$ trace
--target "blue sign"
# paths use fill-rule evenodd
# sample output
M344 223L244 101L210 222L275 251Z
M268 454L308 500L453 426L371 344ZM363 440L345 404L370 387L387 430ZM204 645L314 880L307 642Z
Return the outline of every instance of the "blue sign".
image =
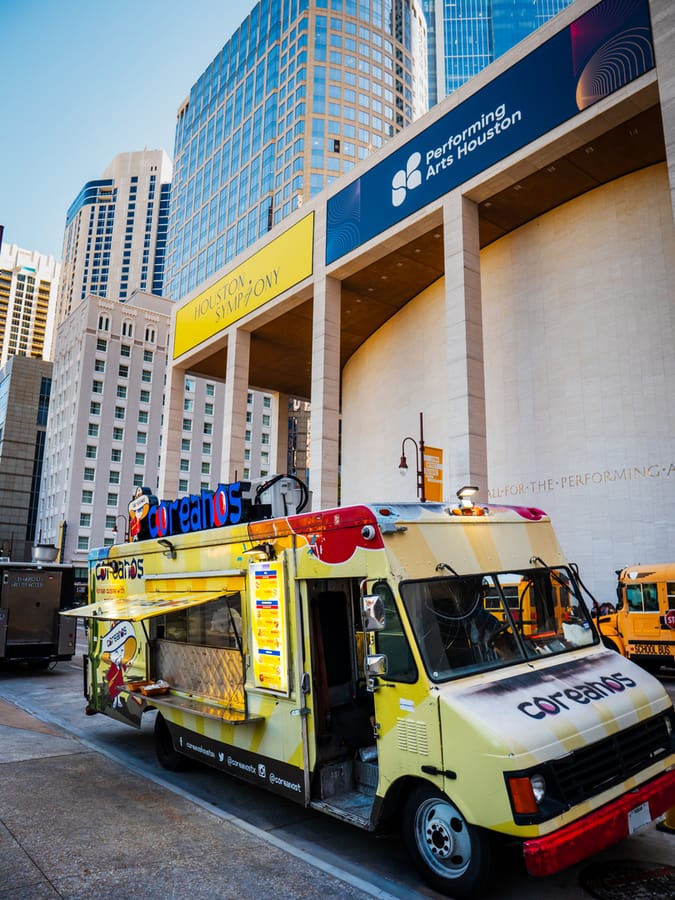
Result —
M654 57L648 0L604 0L492 81L327 201L326 261L328 265L420 209L653 68Z

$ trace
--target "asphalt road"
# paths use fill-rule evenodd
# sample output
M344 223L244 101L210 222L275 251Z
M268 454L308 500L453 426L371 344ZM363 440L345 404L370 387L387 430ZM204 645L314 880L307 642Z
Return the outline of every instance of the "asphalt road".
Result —
M235 819L268 840L310 860L322 870L372 888L373 896L403 898L437 898L441 896L426 886L411 867L398 835L379 837L360 831L195 763L187 772L171 773L161 768L155 759L152 734L153 716L146 716L140 731L101 716L85 716L81 656L86 644L80 632L77 657L45 672L22 670L0 672L0 696L42 720L57 725L90 748L208 808L212 812ZM598 896L620 900L625 896L619 885L602 894L591 893L583 886L591 864L611 873L613 867L631 861L675 866L675 838L649 826L591 860L543 880L529 878L517 857L505 862L505 872L499 873L498 888L481 900L557 900ZM675 699L675 671L661 678L671 696ZM638 894L642 898L670 897L652 886L652 892Z

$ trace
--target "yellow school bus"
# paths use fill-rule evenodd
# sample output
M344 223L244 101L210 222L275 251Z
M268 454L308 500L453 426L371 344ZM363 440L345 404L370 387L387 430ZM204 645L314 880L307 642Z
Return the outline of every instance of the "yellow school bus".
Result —
M599 627L606 645L611 647L650 671L656 672L664 665L675 666L675 564L637 565L629 566L619 571L617 590L618 601L615 613L599 616Z
M246 485L238 483L174 501L149 500L142 512L150 537L90 552L90 604L73 612L89 620L85 676L88 709L137 726L152 713L157 754L162 766L176 770L192 758L367 831L397 822L413 862L433 887L454 897L478 895L497 868L494 859L501 843L519 843L529 873L543 877L583 860L653 821L675 805L675 755L673 706L662 685L650 674L603 646L582 599L576 574L562 552L548 517L538 509L427 503L357 505L314 512L297 511L255 520L265 504L247 505ZM508 603L512 585L530 581L530 619L536 613L536 628L515 618ZM566 615L557 615L554 583L568 584Z

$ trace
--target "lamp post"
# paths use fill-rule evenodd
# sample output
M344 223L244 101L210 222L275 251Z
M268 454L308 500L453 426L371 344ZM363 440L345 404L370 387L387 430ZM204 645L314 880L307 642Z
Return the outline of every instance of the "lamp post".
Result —
M405 445L407 441L411 441L415 448L416 462L416 487L417 493L422 503L426 502L424 476L424 447L423 424L423 413L420 411L420 433L419 442L409 436L404 437L402 443L399 469L402 475L407 471L408 465L405 453Z
M119 514L116 518L115 524L113 528L113 533L117 536L119 532L117 523L121 518L124 523L124 529L123 533L124 537L124 543L128 542L128 522L127 517L123 514Z

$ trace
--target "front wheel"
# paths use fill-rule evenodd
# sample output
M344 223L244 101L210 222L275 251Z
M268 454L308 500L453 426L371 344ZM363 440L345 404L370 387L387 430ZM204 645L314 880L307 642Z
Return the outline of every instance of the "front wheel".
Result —
M185 769L187 765L186 757L175 750L169 729L161 713L157 713L154 729L155 749L157 758L162 767L170 771L177 772Z
M417 869L433 888L458 898L474 894L487 883L492 866L492 849L489 834L469 824L455 806L444 794L427 784L421 784L411 792L405 803L403 823L403 836L408 851Z

